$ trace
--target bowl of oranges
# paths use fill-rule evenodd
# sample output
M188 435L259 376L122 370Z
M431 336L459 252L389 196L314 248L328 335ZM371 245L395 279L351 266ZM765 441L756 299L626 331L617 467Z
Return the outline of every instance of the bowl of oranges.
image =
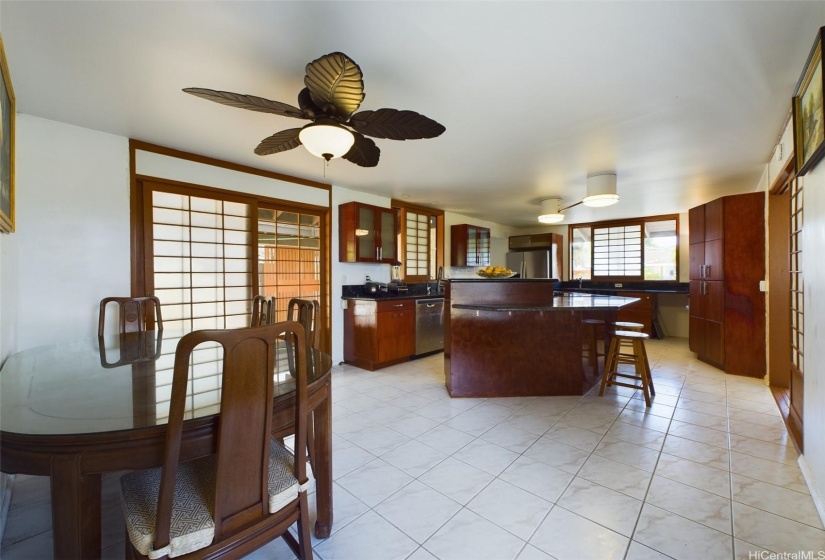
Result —
M509 278L515 275L515 272L511 270L504 267L496 266L490 266L477 270L476 274L484 278L492 278L496 279Z

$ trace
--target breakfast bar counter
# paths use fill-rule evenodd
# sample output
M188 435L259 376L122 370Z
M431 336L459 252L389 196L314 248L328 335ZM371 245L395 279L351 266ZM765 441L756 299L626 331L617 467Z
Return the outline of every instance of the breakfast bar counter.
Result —
M454 279L447 282L445 305L445 376L448 392L453 397L495 397L561 395L581 395L594 386L601 376L610 328L604 328L615 322L617 310L637 299L616 296L554 292L552 280L501 279L497 280Z

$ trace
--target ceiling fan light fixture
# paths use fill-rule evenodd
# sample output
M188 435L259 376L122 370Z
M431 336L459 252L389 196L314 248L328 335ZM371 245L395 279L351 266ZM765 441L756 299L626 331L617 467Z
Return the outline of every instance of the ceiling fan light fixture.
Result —
M619 198L616 186L616 173L604 173L596 175L587 178L587 187L586 196L582 199L582 204L592 207L602 207L609 206L618 202Z
M553 224L561 222L564 220L564 215L561 208L562 198L555 197L541 201L541 213L538 217L538 222L546 224Z
M328 161L333 158L337 158L346 154L354 144L355 138L352 132L343 127L336 124L324 123L313 123L302 128L299 134L299 138L301 142L309 152L318 157L322 157Z

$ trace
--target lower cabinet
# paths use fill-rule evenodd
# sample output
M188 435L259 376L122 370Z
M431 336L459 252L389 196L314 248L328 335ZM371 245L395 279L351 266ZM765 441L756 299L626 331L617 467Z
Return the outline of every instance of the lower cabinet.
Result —
M639 301L627 306L621 308L617 313L616 321L634 322L644 325L643 331L652 338L655 337L653 329L653 322L656 316L657 308L655 295L643 292L618 292L616 295L623 297L638 298Z
M344 358L346 363L370 370L374 370L408 360L415 353L415 309L414 300L389 300L385 301L363 300L347 300L347 307L344 313Z

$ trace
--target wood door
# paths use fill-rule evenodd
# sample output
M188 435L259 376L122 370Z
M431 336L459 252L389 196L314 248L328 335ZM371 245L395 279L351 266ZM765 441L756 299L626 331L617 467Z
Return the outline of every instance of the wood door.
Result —
M706 241L704 245L704 256L705 274L704 279L709 280L720 281L725 279L724 262L725 239L714 239L716 240Z
M704 223L704 239L706 242L724 237L724 212L725 198L721 198L705 204Z
M705 205L689 209L689 242L691 246L698 243L703 243L705 239Z
M699 243L692 243L689 247L689 276L690 280L700 280L704 278L705 252L705 243L701 242Z
M689 319L689 347L690 351L695 353L701 357L705 354L706 320L700 317L690 316ZM693 298L691 298L691 310L693 307Z
M704 355L699 355L705 360L722 368L725 363L725 347L724 324L719 322L707 320L705 323L705 350Z
M725 282L709 280L704 282L704 316L707 320L722 323L725 321Z

